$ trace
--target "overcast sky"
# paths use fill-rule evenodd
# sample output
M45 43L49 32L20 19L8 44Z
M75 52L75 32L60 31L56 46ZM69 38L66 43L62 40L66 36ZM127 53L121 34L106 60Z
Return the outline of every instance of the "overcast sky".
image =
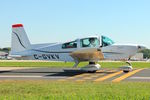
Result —
M31 43L42 43L59 42L63 42L68 40L77 39L75 38L91 35L104 35L112 38L115 42L120 43L142 44L150 48L150 0L1 0L0 5L0 47L6 47L10 46L11 36L11 24L21 23L23 24Z

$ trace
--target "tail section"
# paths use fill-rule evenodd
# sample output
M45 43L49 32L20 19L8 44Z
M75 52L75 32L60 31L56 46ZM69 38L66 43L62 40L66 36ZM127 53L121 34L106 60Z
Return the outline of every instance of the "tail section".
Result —
M16 25L12 25L12 32L11 47L11 52L18 52L26 50L30 48L30 44L31 45L29 40L24 29L22 24L14 24Z

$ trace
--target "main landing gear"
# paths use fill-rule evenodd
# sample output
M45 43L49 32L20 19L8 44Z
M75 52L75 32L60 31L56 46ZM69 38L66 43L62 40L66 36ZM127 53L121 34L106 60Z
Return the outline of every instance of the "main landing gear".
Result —
M74 64L73 68L65 69L63 70L66 71L75 72L73 71L78 72L83 72L94 73L102 67L98 64L95 63L97 62L89 62L89 64L81 68L77 69L77 67L80 62L76 61L75 62L75 66Z
M100 69L102 67L100 65L95 63L96 62L89 62L89 64L81 68L82 71L90 72L93 73Z

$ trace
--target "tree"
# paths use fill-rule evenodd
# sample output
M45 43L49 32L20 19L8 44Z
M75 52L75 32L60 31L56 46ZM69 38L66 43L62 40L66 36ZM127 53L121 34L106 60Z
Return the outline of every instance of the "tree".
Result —
M143 53L143 57L146 58L150 58L150 49L145 49L139 52Z
M0 52L1 51L9 53L9 51L12 49L9 47L5 47L7 48L0 48Z

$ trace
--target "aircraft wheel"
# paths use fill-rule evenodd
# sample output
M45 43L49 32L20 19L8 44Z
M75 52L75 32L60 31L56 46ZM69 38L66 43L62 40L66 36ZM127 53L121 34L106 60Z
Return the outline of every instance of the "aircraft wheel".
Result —
M97 71L95 70L93 71L88 71L88 73L95 73Z
M131 72L128 70L123 70L124 74L125 73Z
M128 73L128 72L132 71L133 67L132 69L132 66L123 66L122 69L124 73Z

